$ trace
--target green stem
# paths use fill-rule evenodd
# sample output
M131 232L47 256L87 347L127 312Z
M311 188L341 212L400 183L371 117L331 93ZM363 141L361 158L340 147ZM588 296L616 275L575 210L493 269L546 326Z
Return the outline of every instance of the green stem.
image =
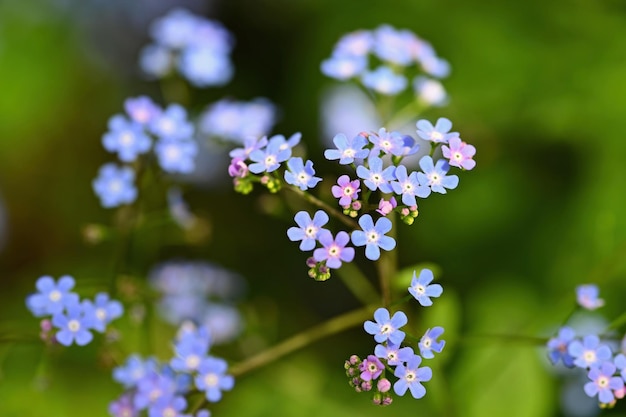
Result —
M310 194L303 191L296 187L291 186L285 188L290 190L298 195L303 198L310 203L326 211L352 229L358 229L358 224L351 219L340 212L314 196Z
M388 126L402 126L409 121L418 117L424 107L419 101L415 100L416 101L411 101L405 106L396 112L396 114L389 121Z
M614 330L619 328L621 326L626 323L626 312L621 315L611 322L604 332L605 333L609 332L610 330Z
M389 307L391 303L391 293L390 282L391 278L395 276L397 263L397 252L393 250L388 252L386 251L381 252L381 256L376 264L378 269L379 279L382 297L382 302L384 307ZM388 236L396 239L395 220L395 213L391 212L387 217L391 222L392 226Z
M342 281L354 296L364 305L371 304L375 304L379 302L380 296L375 288L354 263L350 262L351 263L343 263L341 268L336 271Z

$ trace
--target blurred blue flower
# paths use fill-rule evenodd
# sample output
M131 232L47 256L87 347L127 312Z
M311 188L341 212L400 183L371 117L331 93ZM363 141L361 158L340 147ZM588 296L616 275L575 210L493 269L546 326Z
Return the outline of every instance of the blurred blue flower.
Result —
M566 326L559 328L558 336L550 339L547 344L548 352L548 356L552 364L556 365L561 359L565 366L570 368L574 367L574 359L568 352L568 346L575 338L575 332L571 327Z
M201 363L198 369L198 374L195 378L195 384L198 389L205 392L205 395L208 401L212 402L216 402L220 400L222 396L222 391L228 391L232 389L234 385L234 378L230 375L226 374L227 368L227 364L224 360L217 358L210 357L204 359Z
M79 303L79 295L70 291L75 285L75 279L67 274L59 278L57 283L51 276L43 276L38 279L36 283L36 287L39 292L31 295L26 298L26 304L28 308L34 316L39 317L61 313L67 306Z
M198 146L194 140L176 139L169 139L165 138L158 141L155 146L155 151L160 165L163 170L170 173L175 173L188 174L194 171L195 167L195 160L198 150Z
M185 49L179 58L178 65L181 74L193 84L198 87L219 86L226 84L231 80L234 71L229 57L217 51L212 46L197 46Z
M117 153L120 160L124 162L133 162L139 154L145 153L149 151L151 144L151 139L144 131L143 126L136 122L127 120L124 116L119 115L115 115L108 122L109 131L102 136L102 143L105 149L112 153Z
M366 56L352 55L337 54L321 62L321 72L325 75L332 78L344 81L362 74L367 67L368 61Z
M100 168L98 177L93 180L92 185L95 192L100 199L103 207L110 208L134 202L137 196L137 190L134 185L135 173L130 167L119 167L115 164L111 163L107 163Z
M66 313L61 312L55 314L52 318L52 323L58 330L55 336L57 341L64 346L68 346L75 342L78 346L84 346L93 340L93 335L90 330L95 328L93 319L85 314L85 310L82 304L77 303L66 306Z
M606 344L601 344L598 336L594 335L588 335L583 338L582 342L578 340L573 340L568 346L568 352L574 359L574 363L577 367L588 368L595 366L599 366L603 362L610 360L612 357L611 349Z
M153 118L149 126L150 131L158 137L158 138L171 140L178 139L189 139L193 137L194 131L194 127L188 119L186 110L180 104L170 104L165 110Z
M259 141L255 138L261 137L269 133L276 120L276 108L268 99L258 98L248 102L223 99L213 104L204 111L199 118L199 130L203 135L215 136L240 143ZM248 152L241 158L246 159L250 152Z
M373 71L367 71L363 73L361 79L364 86L384 95L395 95L401 92L407 87L408 83L407 79L402 75L396 73L389 67L385 66L381 66Z
M589 284L585 285L581 285L576 288L577 301L579 305L588 310L593 310L603 306L604 304L604 300L599 298L599 290L597 286L593 284Z
M110 299L108 294L103 292L96 294L94 301L86 300L82 302L86 317L90 319L94 329L100 332L104 332L108 324L113 320L122 316L123 312L122 304L119 301Z
M614 376L616 370L616 366L611 361L607 361L602 363L599 367L594 367L589 370L588 377L591 381L584 385L584 392L590 397L598 396L599 402L605 404L609 404L615 400L613 390L621 390L624 386L624 380L620 377Z

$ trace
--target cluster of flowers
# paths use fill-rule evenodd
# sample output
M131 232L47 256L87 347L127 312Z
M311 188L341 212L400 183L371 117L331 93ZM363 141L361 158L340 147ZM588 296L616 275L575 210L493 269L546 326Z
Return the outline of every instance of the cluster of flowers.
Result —
M164 109L145 96L127 99L124 104L126 115L118 114L111 117L108 123L109 130L102 136L102 143L107 152L116 153L122 163L134 163L140 155L148 153L153 147L159 165L164 172L187 174L195 169L195 158L199 148L193 137L195 129L193 124L188 119L186 110L181 105L173 104ZM98 177L93 181L93 189L100 199L103 207L110 208L134 202L137 196L137 189L135 185L135 171L129 166L119 166L114 163L106 163L100 168Z
M234 41L231 34L218 22L197 16L184 9L174 9L164 16L154 21L150 28L150 32L154 42L143 48L140 55L140 67L148 76L158 79L165 77L176 70L195 87L221 86L229 82L233 74L233 69L230 56Z
M349 383L358 392L370 392L375 388L373 402L378 405L389 405L392 401L391 393L392 383L385 375L390 370L397 379L393 384L393 390L397 395L402 396L409 390L412 396L417 399L422 398L427 393L422 383L429 381L432 377L432 369L427 366L420 367L423 359L434 359L434 353L441 353L445 344L445 340L437 340L444 332L443 327L435 327L427 330L418 343L419 354L415 353L411 346L402 346L406 335L400 328L408 323L408 318L404 312L398 311L391 316L389 311L384 308L378 308L374 314L375 322L367 320L364 324L365 331L374 336L374 340L378 343L374 350L374 354L362 360L356 355L351 356L345 363L346 374L349 379ZM409 290L410 294L423 306L429 306L433 304L431 297L438 297L444 292L440 284L431 284L433 277L433 272L424 268L417 277L415 271Z
M557 335L548 341L547 346L549 359L555 365L561 362L568 368L580 368L586 371L588 379L584 386L584 392L590 397L597 397L601 407L612 407L617 400L626 397L626 351L619 352L619 348L613 350L614 344L612 338L596 334L588 334L582 337L577 337L574 329L569 326L562 326L559 330ZM599 291L597 286L590 284L577 287L577 301L580 306L588 310L594 310L604 305L604 301L599 298Z
M388 25L383 25L372 31L360 30L344 35L336 44L330 58L323 61L321 65L322 72L329 77L341 80L357 79L364 87L383 95L395 95L404 91L409 84L407 76L411 72L424 73L428 76L420 75L413 77L413 87L418 99L429 105L442 106L447 100L447 95L442 85L436 78L446 77L450 70L448 62L437 56L432 46L408 30L398 30Z
M75 343L81 346L88 344L93 340L92 331L104 333L108 324L113 320L120 317L123 313L123 308L120 302L110 299L107 293L98 293L93 300L86 299L81 301L78 294L71 291L75 285L75 281L73 277L66 275L59 277L58 282L49 276L41 276L36 283L37 293L29 295L26 299L26 305L35 317L44 317L41 322L41 339L49 343L57 342L67 347Z
M327 280L330 276L329 268L335 269L354 259L354 249L347 246L350 241L356 246L365 246L365 256L371 260L379 259L381 249L387 251L392 250L397 242L391 237L385 235L392 229L392 222L385 217L393 211L399 212L403 221L411 225L417 215L417 198L427 198L432 192L444 194L458 185L458 176L447 174L451 166L470 171L475 165L473 158L476 151L474 147L461 140L459 133L450 131L452 124L447 118L440 118L434 126L428 120L418 120L417 125L417 135L431 144L430 154L422 157L419 162L421 171L408 172L407 167L401 163L404 157L418 152L419 145L413 137L395 132L388 132L383 128L377 132L361 133L350 140L343 134L336 135L333 141L337 149L327 149L324 154L327 160L338 160L339 164L353 166L358 178L354 179L347 175L341 175L331 190L345 214L353 218L361 215L358 221L361 230L354 230L351 235L342 230L333 237L331 232L323 227L329 220L328 214L322 210L317 211L313 218L305 211L298 212L294 217L298 227L291 227L287 233L290 240L300 242L300 249L304 251L314 250L313 257L308 259L309 275L318 280ZM246 139L243 148L234 149L230 154L232 158L228 173L234 178L235 190L245 194L251 191L255 182L263 183L272 193L281 189L283 181L303 192L315 187L321 180L315 173L312 161L292 156L292 148L299 143L300 134L295 134L287 140L283 135ZM375 192L381 193L381 197L375 210L381 217L375 221L369 213L371 207L369 201ZM431 157L439 147L444 157L436 161ZM282 177L277 172L284 161L287 167ZM367 189L359 197L361 180ZM402 200L400 206L393 193ZM318 242L322 247L315 249Z
M151 286L162 295L157 302L157 311L168 322L176 326L188 320L198 323L210 330L213 345L230 341L239 335L243 326L241 315L233 303L241 294L244 286L243 279L230 271L208 262L197 261L193 262L173 261L158 265L150 272L149 279Z
M204 393L207 401L218 402L222 397L222 391L230 391L234 385L234 378L226 373L228 367L225 360L209 355L211 336L207 328L190 325L182 325L173 347L175 355L168 363L161 363L155 358L142 359L139 355L131 355L123 365L113 369L113 379L124 386L126 390L118 399L110 404L109 411L113 417L138 416L142 410L146 410L149 417L193 417L183 411L188 408L185 395L196 389ZM199 410L194 417L209 417L211 413L207 410Z

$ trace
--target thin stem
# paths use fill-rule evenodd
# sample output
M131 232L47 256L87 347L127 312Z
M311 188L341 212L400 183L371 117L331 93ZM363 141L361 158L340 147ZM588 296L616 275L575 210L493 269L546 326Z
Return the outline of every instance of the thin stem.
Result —
M364 320L371 316L371 311L376 306L366 306L361 308L348 312L308 329L289 338L272 347L257 354L233 366L230 371L233 376L237 377L275 361L295 351L324 338L348 329L363 323Z
M298 187L285 187L300 196L310 203L318 207L323 209L336 218L352 229L358 228L358 224L351 219L340 212L314 196L299 189Z
M604 333L606 333L610 331L610 330L614 330L626 323L626 312L625 312L610 323L608 327L606 329Z
M390 282L391 278L395 276L397 263L397 254L394 250L387 252L382 252L380 258L376 264L378 269L380 286L382 295L382 302L384 307L389 307L391 303L391 295ZM387 217L392 223L392 227L389 233L389 237L396 238L395 223L394 225L395 215L392 211Z
M354 263L343 263L341 268L336 271L342 281L354 296L364 305L379 303L380 297L377 290Z

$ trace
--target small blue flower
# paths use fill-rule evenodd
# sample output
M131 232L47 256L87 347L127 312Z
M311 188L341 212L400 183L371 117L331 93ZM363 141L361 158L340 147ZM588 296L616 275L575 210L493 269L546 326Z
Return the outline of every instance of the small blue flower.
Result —
M369 141L374 145L370 152L370 156L378 156L381 151L386 154L390 154L398 156L403 155L404 151L404 136L398 132L387 132L385 128L381 128L377 134L373 134L368 136Z
M176 394L177 388L177 383L173 376L168 372L161 372L158 369L156 372L152 371L139 380L137 384L137 389L134 398L134 404L137 409L144 409L150 407L158 401L164 401L163 398L167 399L172 398Z
M123 308L120 302L115 300L110 300L108 293L97 293L93 303L89 300L85 300L82 302L85 314L91 321L93 325L93 328L99 332L104 332L108 324L113 320L120 317L123 313Z
M242 101L236 101L229 99L223 99L213 104L203 112L199 119L199 129L203 134L211 136L217 136L238 143L244 143L248 138L255 142L258 137L268 134L276 120L276 107L269 100L262 98L258 98L248 102ZM243 158L247 159L247 153Z
M187 406L187 400L182 396L176 395L178 396L163 396L156 400L148 409L148 417L190 417L189 413L184 415L183 411Z
M439 118L434 127L430 121L424 119L420 120L416 123L418 137L436 143L447 143L450 138L459 136L459 134L455 132L449 133L452 126L452 124L450 120L446 118Z
M195 384L198 389L205 392L207 400L211 402L218 402L222 396L222 391L228 391L232 389L234 385L234 378L230 375L226 374L227 364L224 360L217 358L210 357L203 360L198 368L198 374L195 378Z
M427 77L420 76L415 78L413 81L413 87L418 100L423 103L430 106L440 107L446 105L448 101L448 96L441 82Z
M250 172L257 174L264 172L270 173L279 168L281 163L288 160L291 156L292 150L288 143L280 140L276 140L277 136L273 136L270 140L266 148L252 151L249 155L250 160L254 162L248 166Z
M93 336L90 330L94 328L94 323L92 319L85 314L85 310L81 304L76 303L66 307L67 313L57 313L52 318L52 324L59 329L55 336L57 341L64 346L68 346L75 342L78 346L83 346L92 341Z
M354 162L354 159L362 159L367 157L369 153L369 150L363 148L367 145L367 141L363 136L359 135L354 136L350 141L344 134L340 133L333 138L333 142L338 149L327 149L324 153L325 158L329 160L335 160L339 159L340 164L345 165Z
M153 79L161 78L167 75L172 71L174 62L172 55L168 49L160 45L150 44L141 49L139 57L139 65L144 74Z
M289 184L297 186L303 191L305 191L310 188L314 188L321 179L321 178L314 176L315 172L312 161L308 160L304 164L302 158L298 157L292 157L287 162L288 171L287 169L284 174L285 181Z
M268 144L268 140L266 136L260 138L250 137L245 139L243 143L245 147L241 148L236 148L230 151L229 154L232 158L240 158L244 160L248 159L251 153L255 151L260 151Z
M51 276L43 276L38 279L36 283L36 287L39 292L31 295L27 297L26 302L28 309L37 317L61 313L67 306L77 304L79 300L79 295L70 291L75 286L75 281L73 277L66 275L60 277L57 283Z
M349 235L344 231L339 231L334 239L332 233L327 230L321 230L318 239L320 243L323 247L315 250L313 254L314 259L318 262L325 261L328 268L336 269L341 267L342 262L351 262L354 258L354 248L350 247L346 247L350 240Z
M291 241L301 241L299 248L303 251L313 250L315 246L318 237L321 231L326 230L322 228L329 221L329 217L323 210L318 210L312 220L308 213L304 211L298 212L295 216L295 220L299 227L290 227L286 233Z
M419 367L422 360L421 356L415 355L407 362L406 366L402 364L399 364L394 371L394 375L399 378L394 384L394 390L396 394L402 396L406 393L407 389L410 390L412 396L417 399L424 397L426 391L422 383L428 381L432 378L432 371L430 367Z
M344 81L359 75L367 68L367 57L363 56L336 54L321 63L321 72L325 75L332 78Z
M143 126L149 125L161 112L161 108L157 105L147 96L140 96L138 97L125 99L124 107L131 120Z
M402 195L402 203L408 206L417 206L416 197L426 198L430 195L431 190L427 183L423 184L419 183L418 172L411 172L411 174L407 175L407 168L403 165L399 165L395 171L395 176L398 181L392 181L390 184L396 194Z
M383 159L374 156L370 156L368 159L369 169L363 165L359 165L357 168L357 175L364 180L364 183L370 190L375 191L378 189L385 193L389 193L393 191L389 182L395 179L394 175L396 167L391 165L383 170Z
M132 394L130 393L124 393L116 400L110 403L108 409L110 415L114 417L137 417L139 414L139 410L136 410L133 403Z
M431 306L433 303L430 297L438 297L443 293L443 288L438 284L430 284L434 278L432 271L425 268L420 271L419 277L416 276L416 271L414 271L411 285L408 289L409 293L423 306Z
M459 180L457 175L446 175L450 167L447 161L443 159L439 159L434 165L433 160L430 156L426 155L420 159L419 164L423 171L424 172L418 172L418 181L423 184L428 184L433 192L444 194L446 194L446 189L454 189L457 187Z
M574 359L568 352L568 346L575 338L575 331L570 327L564 326L559 329L558 336L550 339L547 344L548 352L548 356L552 364L556 365L561 360L566 367L570 368L574 367Z
M618 369L623 380L626 381L626 357L624 354L620 353L614 357L613 363L615 364L617 371Z
M126 388L132 388L136 386L138 382L148 375L157 371L158 369L158 362L153 358L143 359L138 355L134 354L129 356L124 364L113 369L113 379L117 382L121 384Z
M395 95L403 91L407 87L408 83L407 79L403 75L397 74L389 67L385 66L381 66L373 71L364 72L362 76L362 82L364 86L384 95Z
M166 109L153 119L149 126L151 132L161 139L165 139L169 140L180 139L188 140L194 135L194 128L188 119L186 110L181 105L175 104L170 104Z
M589 370L588 377L591 381L584 385L584 392L590 397L598 396L599 402L605 404L609 404L615 400L613 390L621 390L624 386L624 381L621 377L613 376L616 371L616 367L612 362L608 361L603 363L598 367L594 367Z
M198 87L219 86L223 85L229 82L233 75L233 68L229 56L220 51L216 51L215 48L209 45L198 45L186 48L181 54L178 63L179 69L182 75L194 85Z
M384 308L378 308L374 313L374 318L377 322L367 321L364 324L364 328L367 333L373 335L376 342L380 343L387 342L393 343L394 345L398 345L405 339L405 333L398 329L405 325L408 321L406 314L401 311L396 312L391 318L388 310Z
M198 152L198 147L195 141L191 140L175 139L160 139L155 146L155 151L160 165L163 170L170 173L175 173L188 174L194 171L195 167L195 158Z
M586 309L590 310L594 310L604 305L604 300L599 298L599 290L597 286L592 284L586 285L581 285L576 288L577 301L579 305Z
M93 189L100 199L103 207L110 208L134 202L137 196L137 190L134 185L135 173L130 167L119 167L112 163L107 163L100 168L98 176L92 183Z
M386 346L382 344L378 344L375 348L374 352L377 357L382 358L387 360L387 364L391 366L395 366L400 364L406 362L414 356L414 350L410 347L400 347L400 345L389 342L388 341Z
M588 368L595 366L599 366L603 362L610 360L612 357L611 349L607 345L601 344L598 336L594 335L588 335L584 337L582 342L575 340L568 345L568 352L574 359L574 363L577 367Z
M151 144L151 139L146 135L142 126L138 122L130 121L120 115L115 115L108 122L109 131L103 135L102 140L103 145L106 150L112 153L117 153L120 160L124 162L131 162L135 161L138 155L149 151Z
M395 248L396 244L395 240L391 237L384 235L392 229L392 224L390 220L384 217L379 218L374 226L373 218L368 214L364 214L359 220L359 224L363 230L353 230L351 237L352 241L355 246L366 246L365 254L368 259L373 260L379 259L380 255L380 249L389 251Z
M433 351L440 354L445 344L444 340L439 341L435 340L442 335L444 331L443 327L438 326L427 330L420 340L418 344L419 350L420 348L420 353L423 358L430 359L434 357Z
M170 364L173 370L180 372L193 372L197 370L201 362L207 357L209 345L206 341L201 338L198 338L194 332L186 332L174 346L175 357L171 359Z
M398 30L389 25L382 25L374 31L374 41L373 50L374 54L384 61L403 66L411 64L415 59L415 45L417 40L415 34L407 30Z
M150 26L150 33L153 39L161 45L174 49L178 49L182 48L191 42L196 32L199 18L187 10L181 8L177 8L172 10L165 15L155 20Z

